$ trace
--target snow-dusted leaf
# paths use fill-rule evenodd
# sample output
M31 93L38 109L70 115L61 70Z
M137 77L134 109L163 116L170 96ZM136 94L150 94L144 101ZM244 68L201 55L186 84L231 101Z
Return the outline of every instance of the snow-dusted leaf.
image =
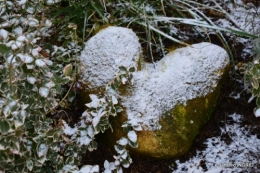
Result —
M95 166L92 166L90 173L99 173L99 166L97 165L93 165ZM84 173L86 172L81 172Z
M8 35L9 35L8 31L4 30L5 29L0 29L0 39L7 40L8 39Z
M142 128L140 124L136 125L134 125L132 126L135 131L142 131Z
M46 154L48 150L48 146L46 144L42 143L40 144L38 144L37 149L37 153L39 157L41 157L45 155L46 155Z
M26 0L19 0L21 1L17 1L17 4L21 6L22 5L23 5L28 1Z
M48 88L51 88L55 86L55 83L52 81L50 81L44 84L44 86Z
M105 111L102 109L101 109L97 112L99 113L95 113L93 114L92 112L92 114L94 117L92 121L92 124L94 128L97 126L100 121L101 117L107 113L107 111Z
M35 63L38 67L42 67L46 66L46 63L41 59L37 59L35 62Z
M25 120L25 117L23 116L16 116L14 117L14 121L15 129L16 129L24 124Z
M71 128L63 119L62 121L64 126L63 129L64 133L71 136L72 135L76 134L78 132L78 128L77 127Z
M45 63L49 66L52 66L53 64L53 62L51 60L47 59L45 59Z
M128 139L124 137L121 138L121 139L117 141L118 144L124 146L128 144Z
M33 18L29 18L29 22L28 23L30 27L35 27L39 26L39 21L37 19Z
M49 93L49 88L45 87L40 87L39 90L39 94L43 97L47 97Z
M88 126L87 131L88 136L92 137L96 134L95 133L93 126Z
M124 148L121 148L123 147L119 145L115 145L114 147L116 151L118 154L122 154L124 152Z
M26 11L31 14L33 14L35 12L35 8L31 3L27 3L26 6Z
M16 40L20 42L28 41L27 40L27 38L23 35L19 35L21 36L18 36Z
M131 165L130 164L129 162L125 160L125 161L122 162L122 166L125 168L127 168Z
M123 171L121 167L119 167L117 171L117 173L123 173Z
M103 172L106 173L112 173L112 171L108 169L107 169Z
M122 84L126 84L127 80L124 76L121 81L122 81Z
M23 33L23 29L19 26L15 26L12 28L12 32L18 35L21 35Z
M83 165L79 171L76 172L81 173L91 173L91 171L92 165L84 165L84 167Z
M25 63L32 63L34 60L35 59L31 56L27 54L22 54L20 53L16 55Z
M92 139L87 136L86 134L82 134L77 140L77 141L81 146L84 145L88 146L92 140Z
M44 21L44 25L47 27L51 27L52 26L52 22L49 20L47 19Z
M110 169L110 166L108 165L110 165L108 161L106 159L104 163L104 168L106 169Z
M54 1L52 0L47 0L46 3L48 5L53 5L54 3Z
M254 111L254 113L256 117L260 117L260 108L255 108Z
M26 160L26 165L29 170L32 171L33 165L33 164L32 160Z
M35 65L33 64L26 64L27 69L34 69L35 67Z
M92 101L92 102L89 103L84 105L88 106L86 107L93 108L97 108L98 104L99 104L99 100L97 96L93 94L91 94L89 95Z
M129 140L133 142L136 142L137 140L137 135L135 131L129 131L127 135Z
M112 102L114 105L118 103L118 102L117 98L113 95L112 96Z
M121 158L125 160L127 158L128 154L128 153L125 149L124 151L120 156Z
M2 109L2 108L5 104L6 103L6 99L2 98L0 98L0 109Z
M20 41L16 41L12 43L11 47L14 51L15 50L22 47L23 45L24 44Z
M33 49L32 50L32 54L34 57L38 57L39 55L39 48L35 48Z

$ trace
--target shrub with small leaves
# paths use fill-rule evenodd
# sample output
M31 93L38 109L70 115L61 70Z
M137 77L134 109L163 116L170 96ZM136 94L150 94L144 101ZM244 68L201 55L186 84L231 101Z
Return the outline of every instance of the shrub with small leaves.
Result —
M70 156L64 154L71 150L68 143L66 143L63 136L64 133L61 126L53 127L53 120L46 116L49 112L53 112L62 103L63 85L70 83L74 83L73 75L68 71L68 67L64 69L65 74L62 74L63 65L55 59L45 55L39 45L41 40L46 39L51 33L52 22L45 15L47 5L52 5L60 0L36 1L25 0L19 1L10 1L6 0L0 2L0 101L0 172L56 172L60 170L67 164L72 162L78 165L80 158L74 155ZM71 47L66 46L63 53L70 49L66 55L70 56L75 55L75 51L71 51ZM59 52L54 50L53 56ZM55 50L55 45L51 48Z

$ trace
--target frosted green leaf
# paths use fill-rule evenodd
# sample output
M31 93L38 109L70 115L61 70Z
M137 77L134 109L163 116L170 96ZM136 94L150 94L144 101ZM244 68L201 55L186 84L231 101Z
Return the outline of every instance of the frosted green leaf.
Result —
M8 121L4 120L0 120L0 131L3 135L4 134L8 132L9 132L10 128L10 125Z
M131 164L127 161L123 161L122 164L122 165L124 168L128 168L130 165Z
M46 3L48 5L53 5L54 3L54 1L52 0L47 0Z
M34 57L38 57L39 53L39 49L37 48L33 49L32 50L32 54Z
M124 146L128 144L128 142L127 138L122 137L121 139L117 141L118 144Z
M38 144L37 149L37 153L39 157L41 157L45 155L46 155L46 154L48 150L48 148L46 144L42 143L43 144Z
M31 14L32 14L36 11L35 10L34 6L31 5L31 3L27 3L26 6L26 11Z
M112 102L114 105L118 103L118 102L117 98L113 95L112 96Z
M0 106L1 110L4 104L5 106L6 100L4 98L0 98Z
M140 124L136 125L134 125L132 126L135 131L142 131L142 128Z
M98 99L98 97L97 96L93 94L89 94L89 95L91 99L93 101L87 104L85 104L87 107L92 108L97 108L100 103L104 101L103 99Z
M122 84L126 84L127 80L124 76L121 81L122 81Z
M46 59L45 62L48 66L54 65L52 64L54 63L50 60Z
M119 167L117 171L117 173L123 173L123 171L121 167Z
M39 92L39 94L43 97L47 97L49 93L49 88L45 87L40 87Z
M38 20L33 18L29 18L29 22L28 23L30 27L35 27L39 26L39 21Z
M29 69L34 69L35 67L35 65L33 64L26 64L28 70Z
M94 165L91 170L91 173L96 173L100 172L99 169L99 165Z
M42 67L46 66L46 64L43 60L39 59L38 58L35 62L35 63L38 67Z
M17 37L17 41L22 42L26 41L28 39L23 35L21 35Z
M23 33L23 29L19 26L15 26L12 28L12 32L18 35L21 35Z
M93 126L89 126L87 129L88 136L90 136L92 138L95 134L95 132Z
M260 108L255 108L254 111L254 113L256 117L260 117Z
M26 0L19 0L21 1L17 1L17 4L21 6L22 5L23 5L28 1Z
M118 145L114 145L114 147L117 153L122 154L124 152L124 148L121 147L123 146Z
M33 163L32 160L26 160L26 165L29 170L32 171L33 167Z
M4 30L5 29L0 29L0 38L4 39L2 40L7 40L8 39L8 35L9 35L8 31Z
M44 86L48 88L51 88L55 86L55 83L52 81L50 81L44 84Z
M50 20L46 19L44 23L45 26L47 27L51 27L52 23Z
M121 158L125 160L127 158L128 154L126 150L124 150L124 151L120 156Z
M31 74L32 75L28 75L27 77L27 81L32 84L34 84L36 81L36 77Z
M127 135L129 140L133 142L136 142L137 140L137 136L135 131L129 131Z
M16 129L24 124L25 118L26 117L16 116L15 117L14 121L15 129Z
M20 53L16 55L25 63L32 63L34 60L35 59L31 56L27 54L22 54Z

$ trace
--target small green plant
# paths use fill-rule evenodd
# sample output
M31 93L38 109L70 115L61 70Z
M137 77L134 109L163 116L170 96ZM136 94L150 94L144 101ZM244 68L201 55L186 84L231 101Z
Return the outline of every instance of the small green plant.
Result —
M245 88L248 92L252 94L252 95L248 102L251 102L255 97L256 99L256 108L254 109L254 113L256 117L259 117L260 115L260 85L259 87L260 79L259 81L260 77L260 38L257 39L256 39L252 42L253 44L253 51L252 49L253 61L251 62L246 64L245 67L242 67L245 69L244 78L244 82Z

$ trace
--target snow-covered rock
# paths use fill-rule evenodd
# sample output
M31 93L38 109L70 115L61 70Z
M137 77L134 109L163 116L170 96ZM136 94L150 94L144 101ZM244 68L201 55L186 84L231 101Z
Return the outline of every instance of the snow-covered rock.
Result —
M130 29L119 27L110 26L104 29L103 29L85 43L85 47L80 56L79 55L80 65L80 74L81 82L85 84L85 90L92 92L101 89L115 77L117 71L119 66L132 67L138 68L138 63L140 58L141 52L141 46L135 33Z
M139 147L131 150L139 154L157 158L169 158L175 156L179 156L187 152L200 129L206 122L209 118L216 105L221 86L221 82L224 74L227 74L229 61L229 57L224 49L210 43L195 44L190 47L181 48L171 52L162 59L154 64L144 64L144 70L134 73L134 86L128 88L128 95L124 95L121 103L125 109L124 114L120 117L116 117L114 128L113 134L109 135L110 139L116 139L125 134L119 129L126 117L133 126L141 124L143 131L137 132Z

